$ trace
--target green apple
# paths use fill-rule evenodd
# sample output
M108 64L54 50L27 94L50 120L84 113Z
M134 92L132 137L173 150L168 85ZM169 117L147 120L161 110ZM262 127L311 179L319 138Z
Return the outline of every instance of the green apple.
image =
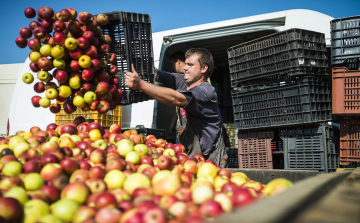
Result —
M56 99L58 95L58 93L56 89L51 88L47 90L46 91L46 97L51 100Z
M11 161L4 165L4 166L2 170L2 174L6 176L16 176L22 172L22 164L17 161Z
M27 141L24 137L20 136L13 136L9 141L9 143L8 144L10 149L13 150L14 150L15 147L18 143L23 142L27 142Z
M39 173L30 173L26 175L23 180L25 189L29 191L30 190L39 190L43 185L44 187L44 181L42 177L41 177Z
M48 204L43 201L39 199L33 199L35 200L30 200L25 203L24 208L24 223L32 223L37 221L40 217L50 213L50 209Z
M58 95L63 98L66 98L70 96L72 92L71 93L71 88L68 86L63 85L59 87L59 93Z
M79 59L78 61L79 65L83 68L87 68L91 66L91 58L87 55L82 55Z
M115 169L110 171L105 175L104 180L107 185L108 190L109 189L118 188L122 188L124 183L126 179L126 175L121 171Z
M44 222L59 223L64 223L64 221L59 218L54 216L55 215L49 214L47 214L42 216L36 221L39 222Z
M65 69L66 65L66 62L62 59L54 59L53 62L53 66L57 68L62 70Z
M93 92L91 91L89 91L85 93L84 98L85 102L89 104L94 103L92 102L96 101L97 97L96 99L96 94Z
M60 139L64 137L71 137L71 134L67 133L62 133L64 134L60 135Z
M45 108L49 107L51 103L49 99L45 97L44 97L40 99L39 101L40 107L41 105L44 109Z
M42 70L38 72L37 75L38 79L43 82L45 82L49 81L51 77L50 78L50 74L46 71Z
M141 159L140 155L136 152L135 151L132 151L128 152L125 158L125 160L131 162L135 164L140 164L140 159Z
M63 47L59 46L56 46L52 48L51 51L51 56L55 58L56 59L61 59L64 55L64 51Z
M42 216L36 221L42 223L44 222L45 223L63 223L65 222L55 216L50 214L47 214Z
M131 151L133 151L133 145L130 140L126 139L123 139L117 142L117 149L119 153L122 157L126 157L127 153Z
M38 59L42 57L42 55L38 52L34 51L30 53L29 58L31 61L32 62L35 64L37 64Z
M151 184L150 180L146 175L139 173L133 173L126 179L123 185L123 187L125 190L127 192L132 196L134 190L138 188L146 188L150 186L151 186Z
M136 144L134 147L134 151L136 151L140 156L141 157L147 155L148 155L148 147L144 144Z
M25 204L29 199L29 198L24 188L22 187L17 186L9 189L4 195L4 197L10 197L14 198L18 200L23 207Z
M51 56L51 52L52 48L51 45L47 44L43 44L45 45L41 46L40 50L39 50L43 57L44 56L46 57Z
M55 136L52 136L49 140L49 142L55 141L53 142L58 142L59 138Z
M73 89L78 89L80 88L80 84L81 84L80 78L76 77L72 77L69 81L69 86Z
M61 199L54 203L50 206L51 212L53 215L61 219L66 222L71 222L72 219L75 213L79 207L80 205L75 201L68 199Z
M75 38L70 37L66 39L65 42L65 47L69 50L75 50L77 47L77 42Z
M86 104L86 103L83 97L79 96L75 96L74 100L73 98L73 103L76 107L81 108L85 106Z
M31 147L30 146L27 142L21 142L19 143L15 146L15 147L13 151L15 156L18 157L23 153L27 152Z
M100 149L103 150L107 149L108 146L107 143L108 145L107 141L106 141L103 139L100 139L96 140L96 141L92 143L92 146Z
M26 73L22 76L22 80L25 82L23 83L30 84L34 81L34 78L32 74L30 73Z
M80 142L83 140L77 135L71 135L70 137L74 142L75 143Z

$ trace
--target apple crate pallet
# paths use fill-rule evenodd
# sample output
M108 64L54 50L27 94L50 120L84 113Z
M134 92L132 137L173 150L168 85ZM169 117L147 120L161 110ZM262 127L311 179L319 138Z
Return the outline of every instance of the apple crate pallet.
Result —
M271 146L271 142L274 137L274 131L238 131L238 140L239 168L250 169L273 169L272 156Z
M75 118L79 116L83 116L86 119L92 119L96 122L98 122L104 127L109 127L113 124L117 124L122 125L122 106L118 105L114 110L108 111L108 112L104 114L100 114L99 112L95 111L88 111L84 112L79 108L73 113L69 114L65 113L62 102L61 104L59 103L61 107L61 109L59 113L55 114L55 124L67 124L68 122L72 122Z
M344 117L340 122L340 165L350 165L354 163L355 162L360 162L360 117Z
M116 65L118 69L118 74L116 75L119 79L119 84L124 92L124 97L120 104L125 105L149 100L152 98L140 91L134 91L125 86L125 75L126 71L131 71L131 64L133 64L141 79L154 84L154 66L153 49L151 23L150 16L146 14L134 13L118 11L112 11L114 12L102 13L108 16L110 22L106 25L101 27L104 34L110 36L112 40L110 48L112 53L113 51L116 55Z
M339 130L337 127L323 123L324 124L316 124L294 128L281 129L279 134L281 139L283 140L284 152L284 168L288 170L294 169L295 170L317 170L321 173L335 172L338 167L339 169Z
M360 116L360 71L349 70L345 67L333 67L332 70L332 89L333 93L332 98L332 114L340 117L347 116Z
M336 19L330 21L331 33L331 59L332 65L337 67L345 65L349 70L357 70L359 66L360 52L360 34L359 30L360 24L360 16L351 16L353 17L348 17Z

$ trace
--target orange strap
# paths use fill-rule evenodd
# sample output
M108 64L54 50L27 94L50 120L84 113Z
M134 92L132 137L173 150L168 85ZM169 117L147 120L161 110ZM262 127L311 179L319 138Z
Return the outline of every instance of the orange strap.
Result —
M228 160L228 157L227 157L223 159L221 160L224 161Z

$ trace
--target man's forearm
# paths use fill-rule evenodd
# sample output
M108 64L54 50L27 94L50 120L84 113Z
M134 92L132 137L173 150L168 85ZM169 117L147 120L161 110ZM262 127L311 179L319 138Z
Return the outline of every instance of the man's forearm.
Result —
M147 94L156 100L162 103L170 106L174 106L183 107L188 104L186 97L182 94L170 88L160 87L141 80L140 85L140 90L145 93Z

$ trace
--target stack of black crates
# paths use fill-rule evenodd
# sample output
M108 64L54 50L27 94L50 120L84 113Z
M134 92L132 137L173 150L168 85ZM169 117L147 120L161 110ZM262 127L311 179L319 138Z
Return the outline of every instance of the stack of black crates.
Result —
M240 168L266 168L319 170L319 172L334 172L339 165L338 156L338 144L335 139L339 132L337 128L323 123L332 120L331 107L331 79L329 72L325 35L317 32L299 29L290 29L228 48L228 54L232 93L234 120L235 126L238 132L238 156Z
M114 12L102 13L108 16L110 22L106 25L101 27L103 34L111 37L112 41L110 48L110 51L116 54L116 65L118 69L118 74L115 76L119 78L119 85L124 92L124 96L119 105L127 105L152 99L148 95L140 91L130 90L125 84L125 74L127 71L131 71L131 64L133 64L141 79L154 84L154 69L153 46L152 39L151 20L149 15L145 14L127 12L117 11L112 11Z

